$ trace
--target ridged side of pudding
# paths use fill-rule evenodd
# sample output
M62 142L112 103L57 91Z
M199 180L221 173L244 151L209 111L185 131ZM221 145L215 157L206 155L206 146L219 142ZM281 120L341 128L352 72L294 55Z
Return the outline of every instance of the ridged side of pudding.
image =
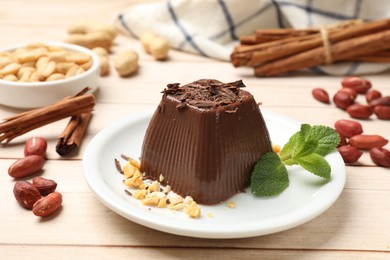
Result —
M163 175L162 184L171 186L173 191L183 196L192 196L197 203L210 205L222 202L246 188L249 184L251 173L255 164L264 153L272 150L267 128L257 103L250 93L241 89L245 85L240 81L229 83L223 83L216 80L203 79L183 86L176 84L171 84L164 90L162 99L149 124L143 143L141 157L141 171L150 177L158 180Z

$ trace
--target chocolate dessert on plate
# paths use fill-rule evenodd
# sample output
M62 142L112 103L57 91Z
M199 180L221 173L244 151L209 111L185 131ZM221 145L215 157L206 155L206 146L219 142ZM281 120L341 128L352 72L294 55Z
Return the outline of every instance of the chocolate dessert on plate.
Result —
M169 84L163 92L163 97L149 124L143 143L141 157L141 171L152 178L157 180L162 179L161 184L170 185L173 191L183 196L191 196L197 203L210 205L222 202L248 187L252 171L255 164L264 153L272 150L271 144L267 128L257 103L250 93L241 89L246 86L240 81L225 83L212 79L203 79L181 86L177 83Z

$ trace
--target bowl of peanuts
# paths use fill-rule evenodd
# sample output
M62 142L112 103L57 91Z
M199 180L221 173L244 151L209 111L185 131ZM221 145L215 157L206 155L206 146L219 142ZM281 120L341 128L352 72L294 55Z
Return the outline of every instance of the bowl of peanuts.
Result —
M95 91L98 87L99 73L99 63L98 56L89 49L77 45L58 42L46 42L40 43L27 44L0 49L0 104L11 107L26 109L42 107L56 102L65 97L75 95L86 87L89 87L91 92Z

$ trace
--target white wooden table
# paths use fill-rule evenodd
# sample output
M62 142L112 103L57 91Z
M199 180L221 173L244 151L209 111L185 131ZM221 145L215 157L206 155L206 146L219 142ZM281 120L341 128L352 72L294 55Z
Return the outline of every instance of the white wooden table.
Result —
M116 214L100 203L84 181L82 167L82 155L92 137L105 127L127 116L157 105L161 97L161 90L169 83L175 82L186 83L202 78L214 78L226 82L242 79L258 101L263 103L262 109L267 109L293 118L302 122L332 126L337 119L348 118L344 112L332 106L323 105L312 98L311 91L314 87L322 86L333 94L340 86L341 77L310 75L273 78L253 78L251 70L235 69L228 63L172 51L168 62L157 62L143 52L138 41L120 35L116 42L114 52L131 47L140 54L140 71L133 77L122 79L113 70L110 76L101 79L100 88L96 93L97 103L93 117L78 155L70 158L60 158L55 152L56 137L65 127L67 120L63 120L33 131L0 148L0 259L21 259L25 257L32 259L167 259L178 258L199 259L204 258L239 259L390 259L390 169L374 166L366 152L359 164L346 167L347 181L342 195L324 214L303 225L280 233L252 238L223 240L201 239L171 235L140 226ZM119 10L139 1L119 0L54 0L2 0L0 7L0 47L26 42L49 41L60 41L66 36L66 29L72 22L86 20L108 22ZM55 217L42 220L17 204L12 193L14 180L8 176L7 169L16 159L22 157L24 143L30 136L43 136L49 140L48 159L42 176L56 180L64 199L63 207ZM377 120L362 121L366 133L379 134L390 139L390 122ZM390 76L386 74L368 76L375 88L390 96ZM20 110L0 106L0 118L15 114Z

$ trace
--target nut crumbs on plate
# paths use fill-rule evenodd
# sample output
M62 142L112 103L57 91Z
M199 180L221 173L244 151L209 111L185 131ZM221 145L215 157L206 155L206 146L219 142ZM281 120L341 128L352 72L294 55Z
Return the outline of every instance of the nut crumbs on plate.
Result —
M160 208L167 208L175 212L182 211L192 218L200 218L201 210L198 204L194 201L192 197L188 196L184 198L181 196L173 193L169 185L163 187L158 181L154 181L147 179L143 179L144 174L141 173L139 164L136 160L129 158L127 163L123 166L122 171L125 178L123 182L129 188L134 189L130 192L125 188L125 192L134 198L141 201L142 204L146 206L154 206ZM159 180L163 180L164 176L160 175Z

